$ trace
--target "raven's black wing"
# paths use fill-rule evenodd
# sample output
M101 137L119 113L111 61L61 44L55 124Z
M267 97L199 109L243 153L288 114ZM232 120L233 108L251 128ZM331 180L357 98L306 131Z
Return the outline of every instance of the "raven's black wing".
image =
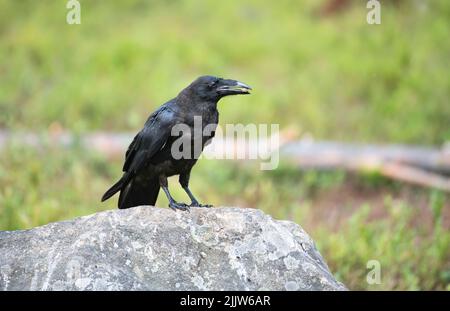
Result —
M149 117L143 128L134 138L127 151L123 168L123 171L134 175L142 169L159 150L163 147L170 135L172 127L176 124L176 119L172 110L166 106L162 106Z
M126 153L125 160L123 168L124 174L121 179L108 190L102 197L102 201L106 200L119 191L125 188L132 180L149 162L154 155L163 147L170 135L172 127L177 123L174 111L165 105L163 105L149 117L142 130L135 136ZM121 201L119 198L119 206L121 205ZM157 191L155 196L157 198Z

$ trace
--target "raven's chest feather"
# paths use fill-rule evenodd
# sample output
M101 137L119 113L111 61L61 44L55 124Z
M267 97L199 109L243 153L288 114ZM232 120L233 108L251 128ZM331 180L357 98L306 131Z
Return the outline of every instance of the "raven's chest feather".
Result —
M201 136L203 140L213 138L215 134L215 132L219 119L219 115L218 111L215 106L210 106L207 105L194 109L188 114L183 116L182 121L190 129L190 133L183 133L191 136L192 140L199 139L200 134L199 131L201 131Z
M209 107L207 106L200 109L193 109L188 113L181 113L176 116L178 120L171 131L172 134L164 146L152 159L153 169L157 174L162 173L168 176L179 174L184 171L188 171L196 162L204 148L210 141L215 136L215 132L218 122L219 113L215 107ZM155 168L153 165L159 165Z
M217 109L215 106L209 105L205 105L192 110L191 112L183 116L182 120L187 121L185 122L189 125L193 127L195 122L201 121L202 123L203 129L206 125L211 124L217 124L218 122L218 118L219 114Z

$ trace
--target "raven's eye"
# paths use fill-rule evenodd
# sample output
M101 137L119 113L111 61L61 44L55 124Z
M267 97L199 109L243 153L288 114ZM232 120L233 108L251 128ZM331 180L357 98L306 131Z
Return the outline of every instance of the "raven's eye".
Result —
M212 88L216 86L218 84L219 80L220 79L217 79L213 81L208 84L209 87Z

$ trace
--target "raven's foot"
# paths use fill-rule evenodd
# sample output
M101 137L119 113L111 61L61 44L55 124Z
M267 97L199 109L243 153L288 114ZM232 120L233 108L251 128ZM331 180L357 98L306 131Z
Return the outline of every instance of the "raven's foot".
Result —
M190 206L184 203L170 202L169 205L169 207L175 211L177 210L190 211Z
M210 208L214 206L210 204L202 204L196 201L195 201L193 202L188 206L193 207L209 208Z

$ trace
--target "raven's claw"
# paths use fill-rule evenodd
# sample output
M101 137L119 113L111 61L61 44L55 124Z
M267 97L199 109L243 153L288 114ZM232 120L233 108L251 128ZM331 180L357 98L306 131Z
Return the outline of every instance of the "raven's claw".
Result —
M170 202L169 205L169 207L175 211L178 209L181 210L190 212L190 206L184 203Z
M202 204L197 202L193 202L188 206L193 207L209 208L213 207L213 205L209 204Z

